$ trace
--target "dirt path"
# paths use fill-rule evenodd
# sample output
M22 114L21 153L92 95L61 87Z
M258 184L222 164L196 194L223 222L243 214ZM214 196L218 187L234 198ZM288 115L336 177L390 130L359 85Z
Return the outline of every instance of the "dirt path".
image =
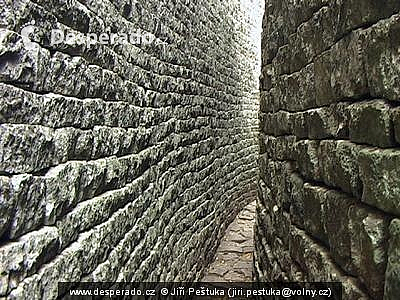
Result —
M255 214L255 202L252 202L241 211L234 221L228 227L224 237L222 240L217 252L215 261L211 264L202 281L207 282L252 282L253 256L253 251L254 247L253 240L253 230Z

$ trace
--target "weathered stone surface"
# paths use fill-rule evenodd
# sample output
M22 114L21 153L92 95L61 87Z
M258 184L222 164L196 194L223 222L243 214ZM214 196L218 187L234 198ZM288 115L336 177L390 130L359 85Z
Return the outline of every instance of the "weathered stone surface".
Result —
M338 31L344 33L349 31L354 28L361 27L377 22L381 19L384 19L389 17L400 10L400 5L397 1L393 0L389 0L382 2L349 0L351 1L339 1L341 8L339 17L337 25L339 26Z
M284 61L284 59L289 59L288 63L280 63L278 74L287 73L292 73L299 70L312 61L315 56L320 54L334 44L341 38L352 30L378 21L383 18L388 18L399 11L400 5L393 0L388 1L384 4L377 4L372 1L340 1L320 3L310 11L307 9L317 3L307 4L301 2L294 4L284 0L282 4L273 4L274 1L267 1L272 7L276 6L275 10L269 10L265 17L269 19L264 21L265 26L264 29L263 47L266 58L262 63L267 65L271 60L275 63ZM284 16L288 21L297 16L290 14L294 11L287 7L297 7L301 6L303 10L308 11L309 17L296 25L289 21L287 23L292 25L284 25L282 17ZM269 24L274 22L278 24L273 25ZM271 31L271 27L276 29ZM282 9L285 13L281 12Z
M294 156L293 150L295 146L296 138L295 136L282 136L276 138L272 136L264 136L260 134L260 136L262 139L262 147L264 147L267 154L269 158L280 160L291 160Z
M4 176L0 176L0 237L2 237L9 228L13 215L13 211L15 198L11 196L10 189L10 182L9 178Z
M318 151L320 143L319 141L303 140L296 143L295 148L295 157L297 168L303 177L314 180L318 181L322 181L321 172L319 166L318 155Z
M270 91L260 91L260 108L261 112L269 112L276 111L280 108L278 106L273 103L273 101L276 99L272 96L274 92L272 90Z
M400 249L400 219L394 219L391 223L389 228L390 232L389 240L388 257L388 262L385 275L385 284L384 295L383 299L388 300L392 300L397 298L400 292Z
M43 220L45 215L46 205L45 200L46 186L37 178L31 175L20 175L16 176L13 176L10 181L10 189L13 205L10 216L12 219L9 234L10 238L16 238L30 231L40 228L43 224Z
M400 168L400 152L395 150L387 150L367 149L360 152L359 160L360 168L360 175L363 182L363 192L362 201L368 204L378 208L386 212L393 214L400 215L400 200L399 202L400 188L399 176Z
M335 42L335 34L334 30L335 20L333 16L334 11L327 7L321 7L310 19L300 25L297 29L295 33L289 36L289 51L290 62L288 65L290 66L289 73L295 72L301 69L312 61L314 57L325 50Z
M330 258L326 249L320 246L308 237L304 231L292 227L290 234L290 250L291 256L300 266L307 275L307 281L340 281L343 286L343 299L368 299L368 296L361 290L359 285L350 277L348 277L339 270Z
M59 245L58 234L57 229L53 227L45 227L37 231L33 232L26 235L16 242L11 243L2 247L0 250L0 267L1 265L0 281L2 284L0 290L0 295L5 296L21 282L24 278L36 273L39 269L41 265L47 262L54 257L57 253Z
M325 105L335 103L337 99L334 91L331 84L331 77L334 73L332 72L333 66L331 63L332 50L331 49L324 52L317 56L314 60L315 85L316 101L316 105Z
M395 138L397 143L400 143L400 108L397 108L393 110L392 111L393 122L394 124Z
M315 107L315 97L314 78L313 65L311 64L297 72L289 75L284 75L277 81L275 87L274 85L275 90L271 89L272 94L278 106L274 109L283 109L294 112L294 111L307 109Z
M294 135L299 138L322 139L335 137L336 138L348 138L349 114L346 109L347 105L343 103L337 103L324 108L312 109L302 112L292 113L284 111L280 111L273 113L262 114L262 124L264 124L262 130L266 134L275 136L290 135Z
M305 214L304 201L303 203L304 195L304 181L298 174L292 173L287 177L288 183L288 192L290 196L290 211L291 223L294 224L301 229L304 229Z
M364 62L366 66L366 73L368 77L368 86L372 96L381 97L391 100L400 100L400 91L399 87L400 81L400 76L398 48L400 44L399 28L400 28L400 14L395 14L390 18L380 22L365 31L363 42L365 46L364 51Z
M353 31L337 42L335 40L333 31L329 33L329 29L336 26L310 27L316 29L299 31L291 36L293 42L281 48L280 53L276 59L275 70L272 74L270 92L275 91L270 102L275 103L276 109L287 107L290 111L295 108L294 104L303 108L311 108L310 104L324 105L340 101L346 98L362 98L369 94L376 97L382 97L392 100L396 100L400 97L395 85L399 72L396 68L396 44L398 39L395 34L398 21L398 14L367 29ZM378 9L373 3L369 3L360 10L366 10L371 14L366 17L376 20L383 11L388 17L396 11L398 4L391 3L384 9ZM289 88L295 85L283 84L289 77L301 74L308 79L296 84L306 93L298 93L295 101L277 100L291 98L293 94ZM328 7L323 7L317 14L322 14L339 8L336 4L332 4ZM333 46L329 50L323 51L329 47L318 44L324 43L314 41L326 41L328 45ZM316 34L323 33L327 38L312 38ZM339 15L339 19L348 13L352 14L353 9ZM281 73L293 73L295 74L280 76ZM280 69L291 66L293 70ZM355 22L363 25L363 21L359 20ZM344 1L338 5L347 6ZM294 43L298 38L300 46ZM333 19L333 15L325 19ZM353 22L359 16L354 16ZM338 26L339 31L343 23ZM308 64L312 62L311 69ZM290 59L290 64L286 61Z
M329 140L318 141L314 140L303 140L295 143L295 158L297 167L302 175L309 180L320 181L330 186L339 187L344 191L352 194L356 196L361 196L362 184L359 176L359 172L357 162L357 158L360 152L363 147L344 140L339 141Z
M290 114L289 112L283 111L278 111L280 112L263 114L262 116L263 122L261 123L263 127L262 130L264 133L269 134L276 136L290 134L291 130L290 129L291 126L289 122Z
M319 152L320 150L319 162L323 180L328 185L338 187L345 192L352 194L357 197L361 197L362 185L358 168L357 159L363 147L354 144L347 141L328 141L321 141Z
M324 226L324 217L323 213L325 205L325 195L326 190L322 188L312 186L306 183L304 186L304 218L305 230L317 239L322 241L326 244L328 244L328 236Z
M353 259L351 249L351 232L349 224L349 214L350 206L355 203L355 200L342 193L330 190L325 190L324 199L323 213L321 217L323 220L324 228L327 235L330 251L335 262L347 273L354 274L352 263Z
M296 28L302 23L306 21L323 6L328 2L324 0L302 1L293 1L289 0L287 1L267 1L268 5L264 17L263 27L264 29L262 42L263 58L263 64L265 64L273 59L279 47L286 43L287 43L289 35L296 31Z
M345 105L342 103L331 105L331 106L313 110L305 113L308 134L307 137L311 139L340 138L347 138L348 134L348 115L345 110Z
M351 116L350 123L350 140L351 140L357 143L367 144L384 148L394 146L394 137L393 126L391 117L390 106L383 101L379 100L357 103L356 103L348 107Z
M347 98L359 98L368 92L367 87L367 81L361 53L363 47L361 40L359 31L354 31L335 44L331 49L326 52L321 54L315 61L315 77L317 98L316 102L321 105L340 101Z
M0 158L0 168L2 172L13 174L27 172L38 171L48 167L55 149L52 132L49 128L30 127L23 125L0 125L1 137L0 143L1 147ZM32 153L29 156L25 153Z
M383 285L387 259L387 248L386 250L388 222L383 216L367 209L352 206L349 212L351 243L351 255L355 270L373 298L381 299L383 295Z

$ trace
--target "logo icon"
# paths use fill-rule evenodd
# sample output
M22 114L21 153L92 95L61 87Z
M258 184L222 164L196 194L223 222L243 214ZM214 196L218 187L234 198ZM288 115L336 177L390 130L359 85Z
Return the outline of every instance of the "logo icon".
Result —
M21 31L21 34L24 45L27 50L35 50L37 46L36 44L31 41L30 36L33 32L34 33L36 26L33 25L35 25L35 21L31 21L30 23L25 24Z

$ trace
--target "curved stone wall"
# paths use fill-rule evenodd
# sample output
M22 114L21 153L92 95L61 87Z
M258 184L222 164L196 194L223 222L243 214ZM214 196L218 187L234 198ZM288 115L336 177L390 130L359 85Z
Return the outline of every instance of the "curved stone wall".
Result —
M18 0L3 3L0 9L0 296L9 299L52 299L57 296L57 281L172 281L197 280L212 257L226 226L241 208L256 198L258 110L258 43L251 38L257 24L249 9L260 10L258 1L209 1L165 0L161 1L55 0ZM111 44L107 35L139 33L150 42ZM80 34L92 34L90 42L96 37L98 42L83 45ZM51 34L55 30L70 38L56 43Z
M260 163L259 200L257 208L256 235L256 273L258 280L342 281L344 288L344 299L399 299L400 291L400 125L399 111L400 99L400 1L372 1L366 0L334 1L317 0L313 1L267 0L263 26L262 49Z

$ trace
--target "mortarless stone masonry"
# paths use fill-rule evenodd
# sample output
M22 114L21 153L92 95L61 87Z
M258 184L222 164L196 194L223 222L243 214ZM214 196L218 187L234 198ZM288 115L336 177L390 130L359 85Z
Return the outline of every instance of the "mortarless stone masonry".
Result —
M398 107L400 103L400 1L343 0L335 1L318 0L312 1L266 0L266 11L263 20L260 131L260 174L255 237L255 276L259 281L341 281L344 286L344 299L377 299L394 300L400 297L399 229L400 219L400 116Z
M0 299L53 299L57 296L57 281L177 281L198 280L212 258L226 227L240 209L257 197L256 187L258 144L258 45L251 37L257 25L248 8L261 11L259 2L252 0L246 8L241 1L169 0L145 1L108 0L68 1L17 0L0 2L0 289ZM148 45L104 45L97 43L89 47L68 42L55 45L50 44L51 29L58 29L74 33L130 33L139 29L154 36L161 42ZM27 25L35 28L27 41L20 34Z

